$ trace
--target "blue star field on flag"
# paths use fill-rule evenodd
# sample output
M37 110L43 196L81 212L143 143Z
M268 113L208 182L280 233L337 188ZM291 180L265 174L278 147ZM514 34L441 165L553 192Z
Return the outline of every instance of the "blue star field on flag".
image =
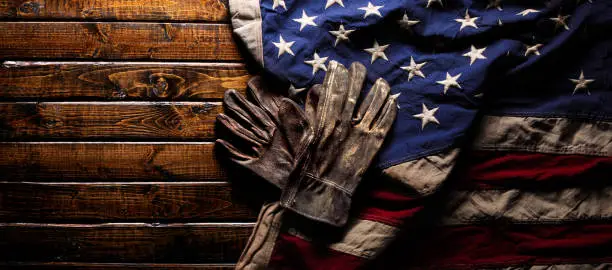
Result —
M367 0L322 0L306 1L284 0L262 0L261 4L264 68L296 88L306 88L323 80L328 62L334 60L347 65L355 61L363 63L368 70L366 91L379 76L388 81L394 94L400 93L398 117L377 162L377 166L384 168L406 161L434 154L450 147L460 145L477 115L484 110L493 114L550 117L588 118L594 121L609 120L612 114L611 91L612 71L612 9L610 1L567 0L536 1L502 0L479 1L461 0L419 0L397 1Z

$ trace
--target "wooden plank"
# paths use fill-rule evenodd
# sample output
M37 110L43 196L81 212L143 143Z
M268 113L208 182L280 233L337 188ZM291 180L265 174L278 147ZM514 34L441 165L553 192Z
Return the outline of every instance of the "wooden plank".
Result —
M235 264L170 264L138 263L104 263L54 262L44 263L46 262L13 262L11 263L0 263L0 269L46 269L44 270L53 269L68 269L72 270L79 269L128 269L132 270L139 269L165 269L172 270L170 269L185 270L226 270L235 269Z
M230 184L225 182L207 183L96 183L20 183L0 182L0 220L7 222L56 222L60 223L91 222L166 222L179 219L193 221L254 221L257 216L256 210L248 207L245 203L233 198Z
M110 20L149 21L153 20L174 21L204 21L225 22L229 20L227 0L184 0L178 1L168 0L45 0L5 0L0 3L0 19L20 19L79 20Z
M0 143L0 180L5 181L26 181L34 179L38 181L177 181L205 181L225 179L226 175L219 165L213 151L214 143L165 143L161 142L141 143L126 142L112 143L54 143Z
M237 60L241 59L231 35L231 27L225 24L179 23L161 23L105 22L90 23L76 22L0 22L0 59L18 58L23 59L45 59L54 58L87 59L170 59L196 60L203 61Z
M216 115L223 111L221 103L194 102L48 102L9 102L0 104L0 139L32 140L57 139L146 139L185 139L206 140L214 138L214 124Z
M54 224L20 223L5 223L0 225L0 261L11 261L103 262L158 263L229 263L236 262L249 237L254 223L219 223L159 224L129 223L87 224Z
M41 263L29 262L24 263L18 262L13 263L0 263L0 269L60 269L58 270L69 269L71 270L80 269L84 270L89 269L128 269L132 270L139 269L160 269L169 270L173 269L184 270L226 270L235 269L235 264L158 264L136 263L92 263L60 262Z
M247 81L250 77L243 64L235 63L196 63L144 62L44 62L19 61L5 61L0 68L0 99L41 99L50 100L54 99L103 100L188 100L221 99L225 91L229 89L236 89L242 92L246 87Z

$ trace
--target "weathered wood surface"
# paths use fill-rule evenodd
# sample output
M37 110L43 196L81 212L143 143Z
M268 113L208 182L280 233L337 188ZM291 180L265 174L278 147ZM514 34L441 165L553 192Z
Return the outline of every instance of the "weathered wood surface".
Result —
M0 225L0 260L5 261L113 262L148 263L231 263L237 260L248 239L253 223L193 223L171 224L119 223L97 224L57 224L5 223Z
M157 139L173 140L178 139L209 140L214 138L214 126L216 115L223 111L221 103L197 102L81 102L0 102L0 140L43 140L52 138L75 139L109 139L113 140L124 139L144 139L148 140Z
M225 179L226 175L219 164L214 153L214 143L132 143L128 142L110 143L5 143L0 143L0 172L0 181L90 181L207 181Z
M46 263L42 262L12 262L10 263L0 263L0 269L42 269L46 270L51 269L69 270L104 269L128 269L132 270L141 269L155 269L174 270L172 269L183 270L225 270L236 269L234 264L168 264L136 263L100 263L56 262L50 262Z
M192 222L213 221L217 222L230 221L254 221L258 214L246 205L239 202L238 198L233 198L230 184L222 182L214 183L93 183L89 184L81 183L16 183L0 182L0 219L4 222L49 222L66 223L85 222L169 222L176 220L188 220Z
M13 58L30 59L66 58L75 59L160 59L171 60L175 59L204 61L235 60L241 59L231 35L231 28L228 24L178 23L91 22L0 22L0 60Z
M85 100L188 100L221 99L225 91L229 89L236 89L242 92L246 87L246 83L250 76L242 63L192 63L152 62L41 62L19 61L5 61L0 67L0 99Z
M216 114L221 111L220 102L224 91L231 88L244 91L249 75L232 37L226 0L0 0L0 154L0 269L232 269L252 230L258 204L246 201L240 192L258 193L226 182L227 177L214 152L213 122Z
M228 0L222 0L108 0L2 0L0 4L0 19L47 19L51 20L55 19L92 20L118 20L147 21L152 20L175 21L205 21L224 22L228 21Z

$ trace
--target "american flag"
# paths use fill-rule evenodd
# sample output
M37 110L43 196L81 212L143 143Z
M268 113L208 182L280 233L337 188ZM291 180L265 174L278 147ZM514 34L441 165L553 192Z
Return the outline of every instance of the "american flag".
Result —
M369 0L230 0L235 33L244 41L251 54L265 69L298 91L323 80L328 62L334 60L347 65L355 61L363 63L368 71L366 90L379 77L386 78L395 94L400 94L397 120L375 164L383 175L366 180L353 215L354 221L333 242L322 245L285 217L265 261L270 268L352 269L366 265L376 268L424 268L608 269L612 263L612 187L612 150L612 1L562 0L538 1L508 0L417 0L395 1ZM262 219L283 211L272 205L262 211ZM428 220L423 228L417 220Z

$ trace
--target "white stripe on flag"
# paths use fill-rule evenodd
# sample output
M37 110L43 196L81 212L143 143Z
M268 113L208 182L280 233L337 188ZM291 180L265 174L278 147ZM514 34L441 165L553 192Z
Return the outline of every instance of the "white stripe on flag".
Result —
M612 217L612 187L594 189L572 188L550 191L498 190L463 191L449 194L449 199L442 221L442 225L464 225L500 220L515 223L553 223L580 220L606 219Z
M603 156L612 156L612 123L606 122L575 120L564 118L550 118L485 116L482 121L478 135L473 142L473 149L482 150L497 150L524 151L559 154L579 154Z

